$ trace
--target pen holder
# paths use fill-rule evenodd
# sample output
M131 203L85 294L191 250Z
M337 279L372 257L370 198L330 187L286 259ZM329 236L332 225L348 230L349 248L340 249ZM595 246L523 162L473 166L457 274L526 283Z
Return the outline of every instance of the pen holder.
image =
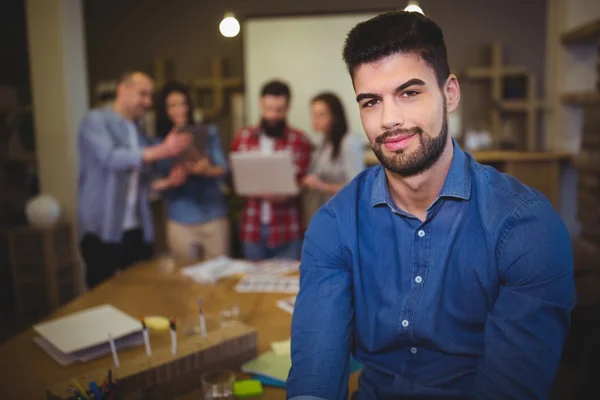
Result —
M153 348L152 357L147 357L143 348L120 354L120 368L112 367L112 379L120 395L127 399L173 398L199 388L202 374L217 369L239 370L241 365L257 356L257 330L240 323L232 323L227 326L210 332L205 338L197 335L186 336L180 335L177 354L172 355L170 345L163 345ZM73 395L72 388L73 377L47 388L47 400L67 400ZM94 381L99 387L105 379L109 364L105 368L93 371L73 378L82 384ZM105 359L109 363L110 357Z

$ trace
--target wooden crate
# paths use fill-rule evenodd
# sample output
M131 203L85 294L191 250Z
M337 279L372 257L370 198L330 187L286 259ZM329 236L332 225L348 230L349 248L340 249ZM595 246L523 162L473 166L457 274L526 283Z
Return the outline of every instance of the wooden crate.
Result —
M81 270L74 246L74 231L69 223L61 223L50 229L40 229L28 226L20 227L12 229L9 234L9 243L15 300L15 305L18 315L34 318L42 317L74 298L79 294Z
M113 379L121 398L134 400L175 398L201 387L201 377L203 373L219 370L239 370L242 364L258 356L257 330L242 323L236 322L209 333L206 338L199 335L183 336L179 335L177 354L172 356L170 346L164 346L153 349L151 358L139 353L134 356L128 357L124 354L120 363L120 368L115 368L109 360L105 368L87 372L73 378L80 383L94 381L100 386L107 375L108 368L112 368ZM47 400L67 400L72 393L72 378L47 388L46 396Z

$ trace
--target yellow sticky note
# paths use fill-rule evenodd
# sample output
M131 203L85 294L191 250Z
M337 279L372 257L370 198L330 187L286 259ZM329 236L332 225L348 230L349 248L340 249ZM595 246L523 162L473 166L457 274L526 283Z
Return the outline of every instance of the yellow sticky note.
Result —
M291 354L291 341L292 340L288 339L283 341L273 342L271 344L271 348L273 352L277 355L284 355Z
M149 316L144 318L144 322L149 329L156 332L168 330L170 326L170 322L167 318L159 316Z

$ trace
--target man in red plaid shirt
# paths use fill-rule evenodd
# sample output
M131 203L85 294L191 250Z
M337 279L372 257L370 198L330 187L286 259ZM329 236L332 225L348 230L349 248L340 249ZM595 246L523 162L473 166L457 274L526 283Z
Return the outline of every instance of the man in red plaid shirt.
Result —
M240 228L244 257L255 261L276 257L300 259L302 238L301 215L301 200L299 196L291 197L267 196L246 198ZM238 132L232 144L232 151L260 151L266 154L276 151L285 150L291 151L297 168L297 177L298 183L307 172L310 161L311 145L304 133L287 125L286 119L290 102L290 90L287 84L279 81L270 81L263 86L260 99L261 121L259 125L245 128Z

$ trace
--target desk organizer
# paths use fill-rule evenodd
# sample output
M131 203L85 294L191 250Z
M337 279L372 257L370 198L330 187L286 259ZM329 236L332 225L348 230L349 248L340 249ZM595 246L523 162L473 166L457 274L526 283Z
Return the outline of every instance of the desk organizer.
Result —
M200 335L180 336L178 340L178 350L176 355L172 355L170 345L165 344L153 349L151 358L139 352L129 358L125 351L120 356L120 369L112 364L110 356L106 357L107 363L105 368L92 371L56 384L48 388L46 398L50 400L66 400L72 397L73 378L87 389L92 380L101 387L110 367L119 398L132 399L166 399L179 396L201 387L201 375L206 372L222 369L237 371L243 363L257 357L257 330L238 322L234 322L227 326L211 332L205 337Z

